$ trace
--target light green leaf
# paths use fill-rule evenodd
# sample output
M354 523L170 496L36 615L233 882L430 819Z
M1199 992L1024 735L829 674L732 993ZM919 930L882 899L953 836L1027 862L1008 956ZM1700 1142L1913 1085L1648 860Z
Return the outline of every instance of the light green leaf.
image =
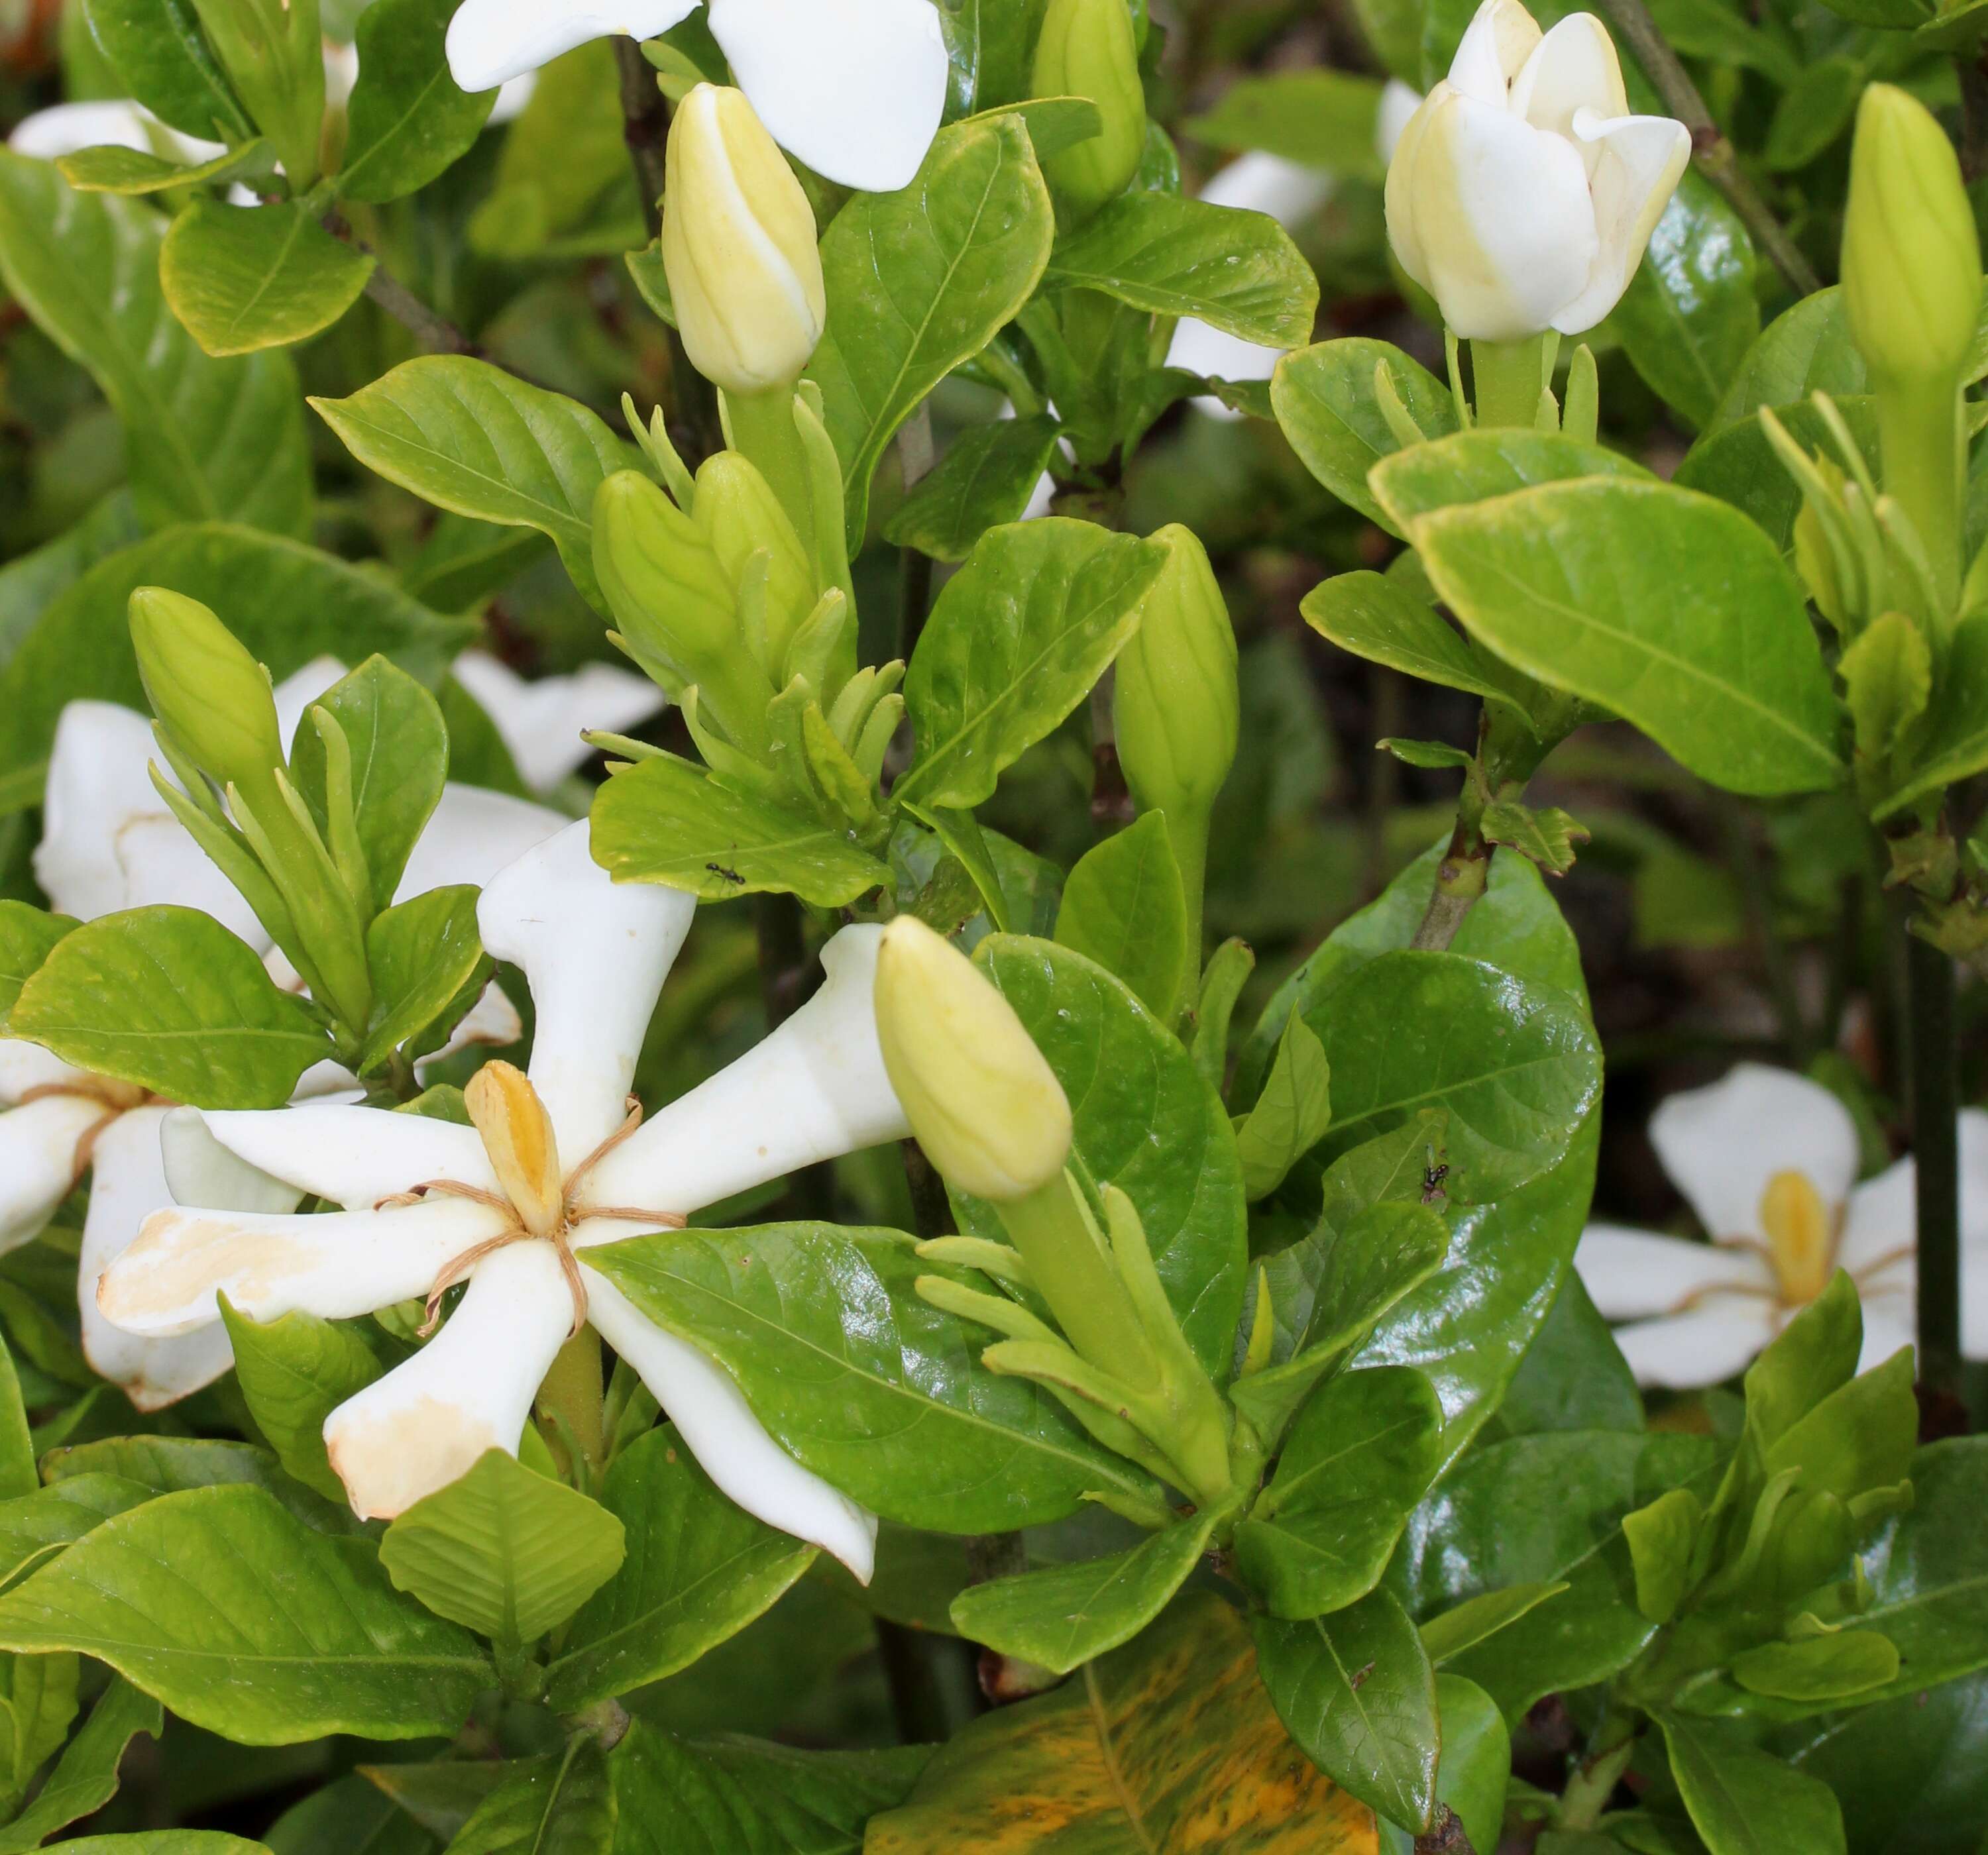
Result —
M1660 1718L1674 1776L1686 1809L1711 1855L1780 1855L1797 1848L1805 1855L1844 1855L1845 1843L1841 1810L1827 1786L1750 1745L1733 1727L1662 1715Z
M69 917L47 912L23 902L0 899L0 1022L4 1021L25 982L37 971L56 944L79 924Z
M1462 505L1478 503L1539 485L1601 477L1654 481L1649 472L1621 454L1559 434L1500 427L1459 433L1396 453L1377 465L1370 475L1370 487L1388 514L1406 532L1423 516Z
M1800 402L1819 390L1839 400L1868 391L1868 372L1851 340L1838 289L1833 287L1804 298L1777 318L1753 343L1723 400L1706 434L1737 421L1747 421L1762 407L1780 407Z
M203 353L168 308L159 279L163 221L144 203L73 191L48 164L0 150L0 281L49 337L92 373L124 425L134 502L146 526L223 519L290 536L309 535L313 494L295 368L287 356L271 353L219 361Z
M479 890L464 884L428 890L377 915L367 931L367 958L374 989L373 1012L357 1066L361 1074L369 1073L385 1063L394 1051L404 1048L415 1058L442 1044L460 1013L474 1003L492 971L481 944L475 914Z
M1155 811L1094 847L1078 860L1065 886L1057 921L1055 941L1092 959L1122 980L1161 1022L1170 1022L1178 1009L1188 966L1185 900L1163 815Z
M1318 306L1318 279L1282 225L1270 216L1159 192L1131 192L1109 202L1053 252L1044 281L1049 288L1091 289L1151 315L1194 317L1248 343L1293 348L1310 339Z
M516 1762L506 1767L502 1782L470 1816L448 1845L449 1855L610 1855L616 1846L617 1799L600 1741L587 1732L573 1735L563 1752Z
M1270 1073L1253 1107L1237 1127L1237 1147L1249 1197L1254 1201L1274 1191L1300 1158L1324 1137L1332 1120L1330 1067L1320 1040L1301 1018L1293 1017L1287 1025Z
M83 10L96 46L123 82L125 92L184 134L208 140L238 139L252 133L252 127L205 39L190 0L86 0Z
M1900 787L1884 800L1875 815L1886 817L1918 799L1967 779L1988 766L1988 613L1977 613L1963 623L1951 640L1913 758L1915 763ZM1848 654L1844 664L1847 675L1851 667Z
M1792 546L1794 525L1804 503L1800 488L1775 452L1760 419L1751 415L1719 428L1694 445L1672 479L1679 487L1710 495L1743 512L1783 552ZM1813 401L1779 407L1776 414L1789 435L1804 451L1835 458L1838 454L1837 441ZM1880 473L1881 461L1875 399L1854 395L1834 399L1835 410L1874 475Z
M117 1437L49 1450L42 1460L42 1475L52 1486L79 1478L112 1478L142 1485L155 1495L218 1485L249 1485L272 1495L299 1521L320 1532L346 1536L360 1532L363 1527L342 1499L334 1505L287 1476L272 1452L245 1443L226 1440L140 1435Z
M1567 1588L1564 1580L1520 1585L1472 1597L1422 1623L1419 1630L1425 1651L1439 1669L1445 1661L1483 1641Z
M1874 1630L1860 1629L1793 1642L1766 1643L1742 1652L1732 1662L1733 1678L1747 1692L1807 1705L1818 1705L1849 1700L1890 1684L1900 1672L1900 1653L1885 1636Z
M269 158L266 144L259 137L194 166L114 144L86 148L59 158L55 164L64 179L78 192L104 192L128 196L152 194L176 188L201 185L234 175Z
M467 95L453 82L446 57L444 37L455 8L451 0L375 0L360 16L357 35L360 74L347 106L348 133L336 181L343 197L367 202L391 201L414 191L438 176L473 144L495 103L495 90Z
M8 1017L12 1032L41 1043L76 1066L132 1082L176 1101L202 1107L274 1108L286 1103L302 1071L330 1053L325 1034L299 1003L272 983L255 953L211 917L193 909L159 906L100 917L65 938L22 991Z
M1138 623L1138 602L1165 564L1165 549L1080 522L1047 518L990 530L941 594L908 668L903 692L916 737L916 756L894 789L896 796L924 805L972 807L992 796L1001 771L1061 722L1084 697Z
M47 1846L63 1855L269 1855L263 1845L216 1830L165 1830L89 1836Z
M575 586L597 610L606 612L592 562L591 513L595 492L610 474L639 465L639 456L587 407L563 395L530 385L492 364L462 356L431 356L407 361L345 399L311 398L310 403L361 464L441 509L501 525L533 528L552 539Z
M595 857L619 880L658 883L715 900L760 891L790 892L819 907L840 907L891 880L888 867L846 833L719 783L691 762L663 755L641 762L607 782L593 801L592 845Z
M303 201L246 208L202 198L196 201L174 220L160 252L161 283L171 309L209 355L225 357L303 341L335 323L361 295L377 262L326 232Z
M36 1458L12 1349L4 1340L0 1340L0 1500L32 1495L40 1484Z
M1242 76L1229 83L1214 106L1184 123L1183 133L1210 147L1234 151L1261 150L1302 166L1317 167L1344 177L1379 181L1383 166L1375 148L1376 127L1381 86L1376 79L1334 69L1303 68Z
M62 1745L77 1711L79 1665L76 1654L8 1655L0 1660L0 1812L10 1813L19 1806L40 1767Z
M130 1742L141 1733L157 1739L163 1729L163 1713L158 1702L122 1679L113 1678L28 1809L0 1830L0 1855L24 1855L61 1828L91 1814L110 1800L117 1790L119 1765Z
M606 1478L602 1503L626 1529L628 1553L621 1569L597 1591L576 1614L547 1671L549 1705L568 1714L677 1672L763 1613L806 1572L815 1549L752 1518L717 1491L672 1428L647 1433L615 1458Z
M261 1488L236 1485L196 1488L166 1495L106 1522L0 1600L0 1645L28 1654L75 1649L102 1659L184 1718L245 1744L287 1744L344 1732L386 1739L453 1734L493 1672L470 1637L392 1592L367 1541L329 1539L302 1526Z
M1435 610L1378 573L1361 571L1335 576L1318 585L1301 603L1302 614L1314 630L1345 650L1418 678L1472 694L1524 716L1524 708L1503 681L1510 674L1503 664L1481 653Z
M343 1484L330 1465L322 1431L332 1411L381 1375L382 1361L350 1323L335 1323L297 1310L268 1323L252 1321L237 1313L223 1296L220 1306L234 1353L238 1384L258 1426L289 1474L330 1499L342 1502L346 1498Z
M151 1499L155 1491L143 1484L110 1474L93 1473L66 1478L48 1487L0 1501L0 1585L8 1584L94 1529L104 1520Z
M1650 1623L1662 1625L1670 1621L1690 1586L1692 1553L1703 1515L1703 1506L1689 1488L1676 1488L1624 1518L1623 1529L1634 1570L1636 1607Z
M885 539L948 563L964 561L987 530L1021 519L1043 473L1055 457L1060 424L1053 416L1039 414L1026 418L1002 419L968 429L953 441L935 468L913 489L884 525Z
M984 347L1030 298L1047 261L1053 235L1053 209L1026 127L1017 116L957 123L938 136L915 181L896 194L860 194L836 217L821 245L829 313L826 332L806 371L823 390L824 422L843 465L850 550L854 554L865 532L870 485L880 459L897 430L940 380Z
M611 1512L573 1489L539 1475L503 1451L492 1448L458 1479L423 1498L394 1520L380 1543L380 1563L397 1589L413 1593L437 1614L472 1628L508 1648L529 1644L572 1615L621 1565L625 1551L624 1525Z

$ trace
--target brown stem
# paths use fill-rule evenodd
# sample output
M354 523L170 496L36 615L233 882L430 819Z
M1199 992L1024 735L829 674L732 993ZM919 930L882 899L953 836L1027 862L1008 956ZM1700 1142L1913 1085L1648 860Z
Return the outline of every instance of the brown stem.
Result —
M1476 1855L1476 1852L1461 1822L1447 1805L1438 1803L1431 1829L1416 1837L1413 1844L1414 1855Z
M1448 850L1439 868L1430 900L1409 945L1413 951L1448 951L1469 911L1486 890L1493 846L1486 843L1477 829L1459 817Z
M488 360L489 356L458 327L424 302L388 271L341 215L335 211L325 215L323 224L335 237L363 254L377 258L375 265L365 286L364 294L390 316L407 329L424 347L432 352Z
M1752 237L1797 294L1806 296L1822 289L1821 281L1740 166L1736 150L1715 121L1695 83L1660 32L1643 0L1602 0L1603 9L1660 94L1666 109L1690 131L1696 165L1743 221Z

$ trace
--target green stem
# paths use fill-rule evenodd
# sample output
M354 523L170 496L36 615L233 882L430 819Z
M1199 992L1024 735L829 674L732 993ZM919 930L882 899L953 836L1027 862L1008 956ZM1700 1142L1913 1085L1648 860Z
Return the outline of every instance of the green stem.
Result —
M1144 1390L1158 1381L1159 1368L1123 1282L1077 1197L1076 1188L1066 1172L1027 1196L997 1206L1005 1227L1065 1334L1083 1358L1126 1383Z
M789 383L759 394L723 396L732 446L758 468L793 523L806 557L813 558L814 527L812 474L794 416L794 387Z
M1961 1367L1959 1337L1960 1288L1957 1129L1958 1078L1954 1027L1956 971L1950 957L1915 934L1908 937L1909 1036L1917 1229L1916 1313L1921 1381L1931 1390L1958 1396Z
M1175 1002L1180 1009L1191 1006L1198 995L1203 959L1205 877L1211 820L1207 813L1181 812L1177 817L1174 811L1165 814L1170 843L1181 880L1186 914L1186 964L1183 982L1184 996Z
M1942 380L1926 387L1880 391L1877 398L1885 489L1909 515L1926 551L1946 610L1940 617L1949 624L1957 608L1961 570L1962 513L1965 465L1959 394L1950 380Z
M1753 827L1753 816L1738 800L1722 803L1721 813L1729 853L1756 952L1761 962L1790 1063L1797 1069L1805 1068L1815 1049L1785 945L1776 931L1771 890Z
M1571 1831L1591 1830L1605 1809L1608 1800L1633 1754L1636 1732L1636 1715L1625 1708L1611 1707L1598 1729L1587 1755L1572 1773L1563 1793L1557 1824L1562 1830Z
M1533 428L1536 423L1543 380L1545 335L1512 342L1471 341L1474 410L1479 427Z

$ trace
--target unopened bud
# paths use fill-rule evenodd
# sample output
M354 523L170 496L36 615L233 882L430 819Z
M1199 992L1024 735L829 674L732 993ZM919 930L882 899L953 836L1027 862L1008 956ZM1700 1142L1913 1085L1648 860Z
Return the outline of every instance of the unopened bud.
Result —
M767 555L764 634L743 638L776 690L785 681L781 672L793 636L814 609L817 597L811 565L793 525L762 472L740 452L729 450L710 457L699 469L696 480L695 520L698 530L715 555L730 585L742 585L754 555L762 551Z
M702 84L680 105L669 134L661 251L685 350L700 373L731 394L752 394L797 380L821 337L827 311L815 221L804 192L778 148L739 90Z
M1944 130L1925 106L1898 87L1879 83L1866 89L1858 112L1841 262L1843 299L1852 337L1878 390L1956 381L1973 340L1981 305L1983 266L1976 227L1955 151Z
M209 609L193 600L159 587L141 587L131 595L129 608L130 628L141 679L155 717L197 765L224 787L232 784L252 796L269 790L272 772L285 762L282 736L268 673Z
M1036 98L1076 96L1092 100L1103 113L1102 132L1043 159L1043 170L1060 200L1078 218L1087 216L1124 190L1139 169L1147 136L1147 111L1131 13L1125 0L1051 0L1038 39L1032 73L1031 90Z
M1072 1123L1069 1103L1059 1082L1008 1002L965 955L913 917L899 916L885 929L879 952L874 995L879 1037L886 1071L920 1144L941 1174L963 1191L999 1202L1024 1198L1061 1174L1071 1146Z
M536 1237L549 1237L558 1228L563 1215L563 1179L550 1116L527 1076L512 1064L500 1060L489 1063L477 1072L464 1089L464 1102L504 1194L510 1200L525 1228Z

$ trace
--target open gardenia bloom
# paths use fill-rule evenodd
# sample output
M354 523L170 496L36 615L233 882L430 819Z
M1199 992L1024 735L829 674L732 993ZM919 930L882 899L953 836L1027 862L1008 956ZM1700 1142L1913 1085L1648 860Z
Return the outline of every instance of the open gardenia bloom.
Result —
M583 738L586 730L623 732L650 718L667 704L667 695L649 678L605 663L590 662L571 674L527 680L488 652L473 649L460 654L452 665L452 674L492 720L526 785L545 792L578 769L594 751Z
M1625 1323L1614 1335L1641 1384L1680 1389L1715 1385L1736 1375L1843 1269L1854 1279L1864 1306L1863 1370L1913 1342L1915 1245L1913 1163L1908 1159L1858 1185L1859 1142L1849 1112L1831 1091L1797 1073L1743 1063L1719 1083L1668 1098L1651 1118L1650 1137L1665 1169L1713 1241L1709 1245L1598 1224L1586 1229L1574 1259L1583 1282L1604 1316ZM1969 1357L1988 1357L1988 1115L1969 1110L1959 1116L1964 1349Z
M244 1315L268 1321L296 1309L341 1319L426 1296L432 1317L448 1288L468 1284L448 1323L421 1351L333 1411L324 1428L330 1456L360 1516L390 1517L460 1475L491 1448L514 1452L540 1382L567 1337L587 1320L642 1377L717 1485L759 1519L825 1548L867 1579L874 1551L874 1519L786 1456L761 1428L730 1377L698 1351L651 1323L583 1261L590 1247L681 1224L695 1210L805 1166L906 1135L909 1128L882 1066L872 1005L879 928L847 927L823 950L828 982L813 998L746 1056L645 1122L627 1096L647 1025L695 911L692 897L664 888L614 884L592 860L583 822L529 853L484 890L478 917L485 948L525 971L537 1010L529 1076L503 1063L486 1065L465 1093L474 1127L345 1104L236 1113L185 1111L168 1140L168 1173L184 1198L174 1140L215 1144L272 1178L345 1208L323 1215L244 1215L221 1206L159 1210L101 1279L99 1303L107 1317L135 1333L181 1334L211 1326L221 1292Z
M87 1170L93 1181L82 1238L79 1298L83 1350L95 1370L124 1388L140 1409L161 1407L212 1381L232 1363L226 1335L218 1326L178 1339L140 1339L110 1326L96 1310L93 1284L103 1269L131 1241L144 1215L167 1199L160 1138L170 1107L127 1083L78 1070L31 1043L0 1038L0 1249L14 1248L36 1237ZM63 710L51 755L36 877L57 911L83 921L133 907L173 904L211 914L267 959L280 978L295 980L251 910L158 798L148 773L156 752L147 719L115 704L79 701ZM563 826L560 814L499 793L451 784L409 859L398 899L455 882L479 884ZM299 1197L215 1147L197 1154L204 1201L267 1211L292 1209ZM343 674L340 665L323 658L286 680L275 692L286 736L308 705ZM494 985L456 1032L456 1041L513 1042L522 1030L515 1010ZM306 1073L299 1093L311 1095L350 1086L353 1077L329 1062Z
M708 0L709 27L732 66L734 79L776 141L810 169L832 181L867 191L895 191L915 177L942 118L948 78L948 57L932 0ZM615 34L643 40L668 31L695 11L699 0L465 0L451 21L446 46L453 77L465 91L479 92L513 79L587 42Z
M1446 79L1436 85L1403 129L1387 177L1386 215L1391 242L1405 272L1435 296L1451 329L1461 338L1499 341L1523 340L1551 329L1570 336L1592 329L1620 300L1690 157L1690 135L1681 122L1630 115L1617 54L1605 29L1590 14L1570 15L1543 35L1519 0L1484 0L1465 35Z

